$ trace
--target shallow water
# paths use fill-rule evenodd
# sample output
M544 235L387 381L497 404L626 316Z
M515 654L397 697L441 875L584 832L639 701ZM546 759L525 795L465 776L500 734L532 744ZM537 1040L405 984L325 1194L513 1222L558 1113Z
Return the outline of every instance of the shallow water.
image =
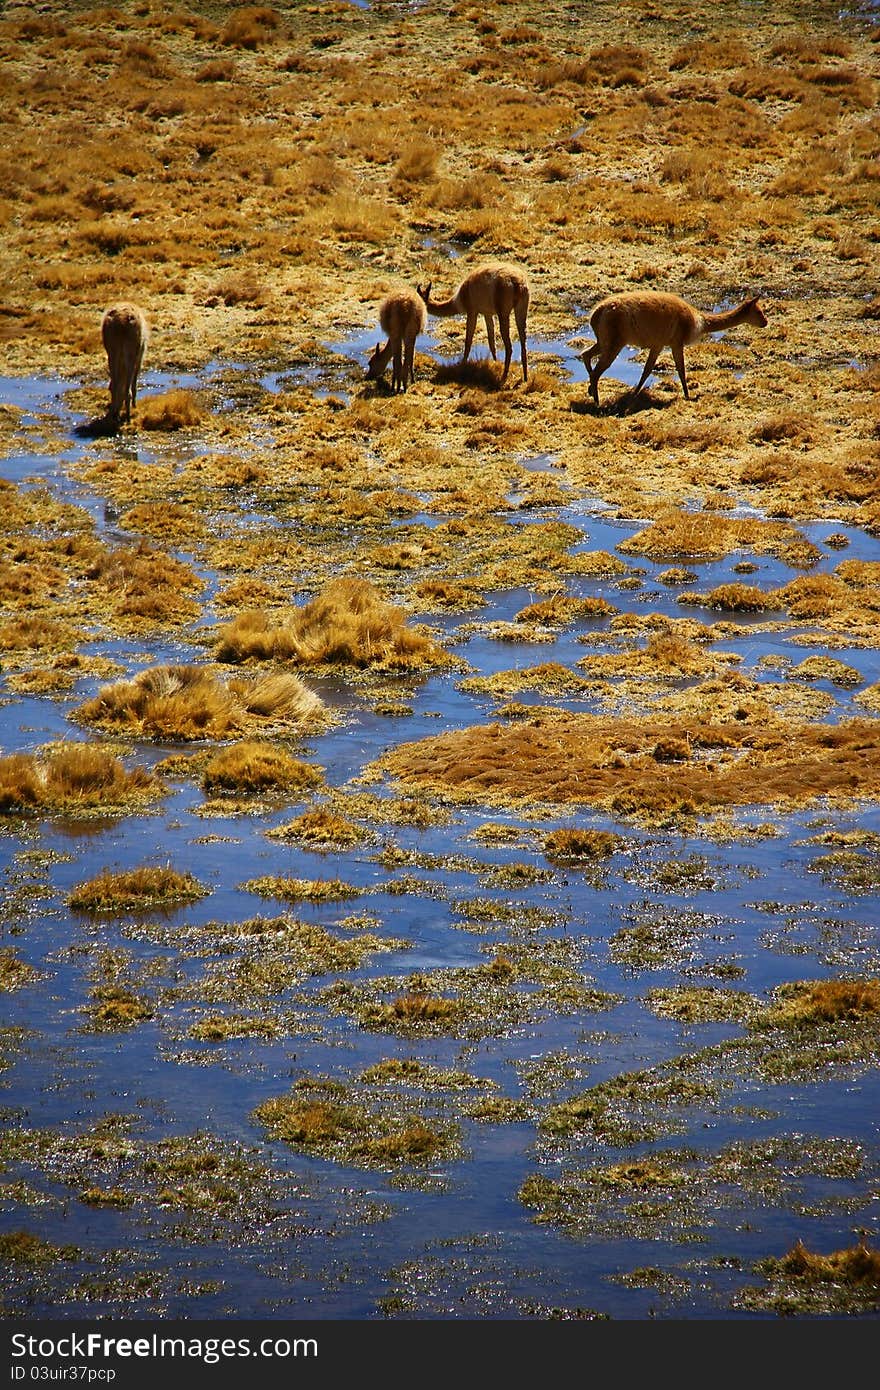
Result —
M100 823L41 822L7 826L0 840L0 871L4 876L3 942L43 973L39 981L3 997L7 1068L0 1076L3 1109L11 1130L53 1136L49 1148L6 1153L0 1231L28 1231L81 1252L33 1274L10 1265L4 1306L34 1317L109 1314L258 1318L525 1317L589 1309L617 1318L745 1316L734 1301L744 1287L762 1284L753 1262L803 1241L821 1251L851 1246L859 1229L875 1236L880 1076L874 1064L829 1067L827 1074L769 1082L737 1073L718 1102L689 1107L655 1140L614 1146L542 1135L534 1114L619 1074L662 1067L673 1059L742 1035L736 1023L683 1024L660 1018L645 1003L649 989L716 980L763 999L782 982L880 971L875 901L816 872L823 832L880 831L877 810L742 813L740 838L722 844L680 831L625 831L625 846L597 871L552 868L540 849L543 835L559 825L622 829L589 808L534 821L487 807L454 811L447 826L378 828L375 843L326 855L265 838L300 808L287 805L256 815L204 816L201 790L188 781L151 813ZM379 934L406 944L345 973L347 982L484 964L498 946L562 942L588 982L621 998L609 1011L547 1009L469 1037L410 1038L364 1029L317 997L332 976L299 981L268 1001L283 1026L276 1040L193 1041L188 1030L208 1010L199 993L210 968L234 970L246 947L199 945L202 928L284 910L243 885L266 873L295 878L340 878L360 891L349 902L297 905L296 917L335 929L350 913L369 912ZM422 1113L454 1116L461 1127L461 1156L398 1174L315 1159L267 1138L251 1112L304 1077L330 1077L352 1085L366 1068L390 1056L464 1070L498 1088L487 1094L533 1100L539 1111L498 1124L467 1117L455 1092L432 1092ZM856 1146L860 1162L838 1168L780 1160L772 1183L713 1188L706 1205L643 1229L613 1195L597 1203L590 1230L537 1222L517 1194L524 1181L686 1148L696 1162L729 1146L785 1142L804 1151L828 1139ZM400 685L406 717L379 714L344 677L310 682L344 722L308 742L307 756L341 789L388 746L495 718L497 701L461 690L455 672ZM4 477L38 482L90 511L102 535L124 538L111 508L67 472L84 450L60 380L6 380L0 398L25 410L24 425L51 416L71 441L51 457L23 450L2 461ZM184 1212L161 1199L147 1169L163 1141L203 1135L225 1156L240 1144L261 1175L240 1201ZM67 909L69 889L106 866L118 871L148 862L191 869L211 895L183 910L93 919ZM518 588L497 594L475 618L426 616L480 676L554 661L570 665L594 649L577 641L590 623L539 645L493 640L485 625L509 620L537 595ZM153 1018L116 1034L85 1032L83 1010L98 949L123 950L155 1009ZM82 734L66 715L100 683L89 677L65 700L0 692L3 754ZM638 560L642 587L622 590L614 581L568 577L571 596L606 596L619 609L713 620L719 615L685 606L656 577L668 565ZM742 654L742 671L765 680L761 660L825 654L823 636L794 626L767 634L753 618L739 617L737 634L719 646ZM639 528L579 499L555 513L583 533L575 549L610 551ZM654 965L627 962L612 944L622 929L658 923L673 930L676 946ZM96 642L134 673L145 665L196 659L180 642ZM880 559L880 540L823 522L803 529L820 548L831 529L847 533L847 551L826 548L817 573L847 558ZM106 1161L91 1140L73 1162L57 1140L82 1135L117 1115L129 1147ZM858 669L864 686L880 678L878 650L860 648L832 653ZM234 402L236 367L218 364L184 383L209 385ZM699 590L738 578L732 558L695 565ZM472 836L486 822L521 827L518 844L490 848ZM750 583L781 585L795 573L781 561L760 555ZM143 463L164 445L128 436L103 446ZM82 1199L90 1185L128 1190L132 1204L119 1210ZM518 700L591 712L596 697L552 698L525 691ZM416 854L425 862L390 869L375 862L383 844ZM372 331L335 345L343 360L358 359L373 343ZM545 875L512 888L496 875L514 863ZM853 715L852 692L817 681L837 702L832 719ZM561 359L574 379L583 368L565 343L534 344ZM143 744L134 757L150 766L174 748ZM147 372L144 394L185 380ZM487 899L499 904L497 920L473 917ZM525 510L508 519L521 526L547 514ZM771 820L772 838L747 832ZM629 381L623 358L612 375ZM284 378L261 377L270 391Z

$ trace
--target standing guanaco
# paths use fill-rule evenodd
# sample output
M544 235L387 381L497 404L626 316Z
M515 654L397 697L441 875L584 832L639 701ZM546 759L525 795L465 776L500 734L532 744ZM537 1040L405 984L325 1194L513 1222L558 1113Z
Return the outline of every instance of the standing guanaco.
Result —
M666 347L670 348L685 398L690 400L685 372L684 347L699 341L709 333L726 330L744 322L757 327L766 327L767 320L755 296L729 310L716 312L698 310L673 293L649 291L630 291L604 298L593 311L589 322L597 340L580 355L587 366L593 399L598 404L598 380L626 345L648 349L648 356L635 392L640 391L654 367L658 355Z
M528 379L526 324L530 300L530 289L526 276L518 268L497 264L491 264L476 269L467 275L451 298L444 300L431 300L432 283L417 289L429 313L444 317L462 313L466 316L465 337L462 365L468 361L478 314L484 318L490 351L493 359L497 360L493 317L498 318L500 332L505 348L505 358L502 382L508 376L512 353L510 318L513 312L521 348L521 362L524 382Z
M110 381L109 386L111 398L109 413L111 419L117 423L123 415L126 421L130 421L132 408L136 402L138 378L149 334L146 318L142 310L133 304L121 301L107 308L102 318L101 329L103 344L107 353Z

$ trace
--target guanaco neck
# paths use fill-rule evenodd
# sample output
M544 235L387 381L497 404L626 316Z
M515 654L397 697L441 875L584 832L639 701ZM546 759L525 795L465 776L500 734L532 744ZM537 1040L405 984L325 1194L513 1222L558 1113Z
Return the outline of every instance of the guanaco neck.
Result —
M424 300L427 310L435 316L450 316L461 312L461 307L457 293L444 301L431 298L430 293Z
M702 311L701 316L703 323L703 333L722 331L736 326L746 319L750 310L750 301L744 301L743 303L728 310L715 312L709 311Z

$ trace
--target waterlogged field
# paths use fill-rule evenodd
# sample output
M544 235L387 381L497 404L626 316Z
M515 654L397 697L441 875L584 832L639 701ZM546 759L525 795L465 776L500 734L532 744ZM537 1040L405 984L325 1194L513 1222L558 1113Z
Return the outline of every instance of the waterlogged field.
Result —
M566 6L304 6L8 10L0 34L16 114L8 157L28 170L11 221L0 355L0 869L3 875L0 957L0 1249L4 1316L223 1318L741 1318L878 1314L879 1072L880 516L876 339L877 24L869 6L842 17L834 7L591 6L575 28ZM533 283L528 383L515 359L505 386L479 332L472 365L461 369L462 319L430 319L405 396L363 380L382 295L394 284L433 280L440 295L490 255L525 265ZM582 360L591 303L612 287L672 288L708 309L759 292L769 321L690 348L688 403L667 361L636 398L643 353L623 353L591 402ZM153 329L133 424L111 429L98 327L103 304L126 296L144 305ZM402 79L433 58L417 99ZM52 159L76 131L84 160ZM39 113L43 153L22 160Z

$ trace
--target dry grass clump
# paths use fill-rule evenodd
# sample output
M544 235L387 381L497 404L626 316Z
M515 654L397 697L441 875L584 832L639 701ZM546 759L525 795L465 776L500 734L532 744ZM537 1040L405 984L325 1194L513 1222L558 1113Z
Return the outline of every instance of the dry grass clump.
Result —
M581 658L577 663L593 677L676 680L682 678L707 675L726 668L737 659L736 654L725 653L711 654L703 646L671 630L662 630L651 634L645 647L622 652Z
M563 626L578 620L607 617L615 614L618 610L605 599L594 597L576 599L560 595L556 595L549 599L529 604L515 614L515 621L523 623L532 623L550 626Z
M487 601L477 586L472 583L444 580L424 580L416 585L413 591L421 609L431 612L456 612L484 606Z
M250 880L240 886L246 890L265 897L271 897L292 902L336 902L360 895L361 890L355 886L338 879L326 880L294 879L275 876L263 876L256 879Z
M72 648L78 639L75 631L65 624L39 614L22 617L0 624L0 649L7 652L64 650Z
M853 688L863 684L863 678L858 669L836 659L828 657L813 656L806 659L792 669L791 674L793 678L805 680L826 680L836 685L846 688Z
M151 502L138 504L126 511L120 518L120 524L125 530L140 532L168 543L190 543L205 530L203 518L191 507L169 502Z
M13 949L9 947L2 947L0 951L0 993L9 993L33 982L39 978L39 972L27 963L21 960Z
M83 723L149 738L190 740L228 737L247 732L257 726L312 728L321 727L328 717L322 701L305 687L296 676L283 674L251 680L241 678L224 683L205 668L160 666L140 673L134 680L103 686L95 697L78 707L71 717Z
M643 555L657 561L682 558L709 559L722 558L740 549L776 554L784 558L794 544L806 546L817 560L821 553L817 547L812 547L800 531L788 524L748 518L737 518L714 512L689 512L671 508L659 516L641 531L619 543L618 548L622 553Z
M349 1133L362 1134L367 1127L366 1118L360 1111L341 1104L325 1100L315 1100L302 1097L277 1097L264 1102L254 1110L254 1117L265 1126L272 1138L305 1148L322 1147Z
M858 1021L880 1014L880 980L874 979L851 980L805 981L794 982L778 987L775 1002L764 1011L757 1021L759 1026L793 1026Z
M785 607L777 592L766 592L755 586L734 582L717 586L707 593L687 593L679 596L678 602L690 605L708 607L734 612L754 612L775 611Z
M827 1283L866 1286L880 1290L880 1251L874 1250L862 1238L856 1246L833 1252L826 1256L811 1253L800 1240L781 1260L772 1262L775 1270L798 1280L810 1283Z
M523 691L531 690L550 695L573 695L585 692L590 683L562 663L549 662L530 667L499 671L488 677L469 677L459 682L459 688L471 693L492 695L497 698L505 698Z
M368 832L325 806L319 806L302 814L289 823L266 832L268 838L298 843L309 849L324 853L350 847L362 842L368 837Z
M880 796L880 728L874 720L855 719L830 726L803 724L773 719L765 703L751 714L741 699L732 701L730 719L715 723L700 714L676 719L614 719L559 711L510 726L495 724L477 726L398 746L370 766L371 773L387 772L409 791L415 787L466 803L514 806L525 804L592 804L622 815L650 816L667 811L708 811L718 806L760 804L805 805L823 797L843 802ZM653 753L674 738L690 748L692 757L672 762Z
M105 985L94 989L93 996L96 1002L90 1009L93 1028L97 1031L114 1031L131 1027L140 1022L153 1017L153 1010L150 1005L131 991L119 986Z
M550 862L562 865L573 865L585 860L594 860L608 857L616 852L623 843L620 837L610 832L578 828L561 828L546 834L543 843L543 853Z
M189 872L182 873L165 866L143 866L138 869L116 872L105 869L97 876L73 888L68 896L68 903L73 910L94 913L118 913L135 910L170 906L197 901L210 892Z
M712 987L686 986L678 986L667 989L655 989L648 992L645 1001L649 1008L660 1017L684 1023L743 1022L754 1016L757 1007L751 996L740 992Z
M101 551L92 557L84 576L88 584L94 584L96 605L112 626L127 632L179 624L196 618L201 610L188 596L201 589L202 583L188 565L142 541L137 546Z
M280 620L262 612L248 612L222 628L215 652L217 660L230 663L252 660L286 660L306 665L339 664L385 670L397 670L450 665L452 660L432 639L407 627L401 610L389 604L373 584L365 580L344 578L331 581L317 597Z
M452 1026L461 1013L461 1004L456 1000L430 994L418 989L413 989L387 1003L378 1003L370 1005L364 1010L363 1025L369 1029L414 1032L426 1027L431 1031L438 1028L445 1029Z
M142 400L139 410L140 423L145 430L171 432L183 428L196 426L204 420L206 412L191 391L179 388Z
M280 14L274 9L264 6L235 6L219 33L218 40L220 45L254 51L278 37L282 22Z
M451 1154L454 1139L448 1127L434 1128L420 1118L369 1113L364 1106L347 1099L343 1086L331 1083L325 1088L330 1094L316 1097L291 1095L270 1099L254 1109L254 1118L265 1126L270 1137L310 1152L365 1167L420 1163Z
M162 781L139 766L129 772L115 755L91 744L70 742L57 745L38 755L20 753L0 759L0 814L82 813L89 810L107 814L165 795L166 789Z
M200 1020L189 1029L188 1036L197 1041L212 1042L223 1042L243 1038L260 1038L270 1040L279 1036L280 1031L279 1024L273 1019L254 1017L234 1014L230 1015L211 1015Z
M285 750L263 742L244 740L219 751L207 764L202 775L202 788L209 793L233 793L240 796L257 796L267 793L299 793L313 790L324 782L322 774L316 767L294 758Z

